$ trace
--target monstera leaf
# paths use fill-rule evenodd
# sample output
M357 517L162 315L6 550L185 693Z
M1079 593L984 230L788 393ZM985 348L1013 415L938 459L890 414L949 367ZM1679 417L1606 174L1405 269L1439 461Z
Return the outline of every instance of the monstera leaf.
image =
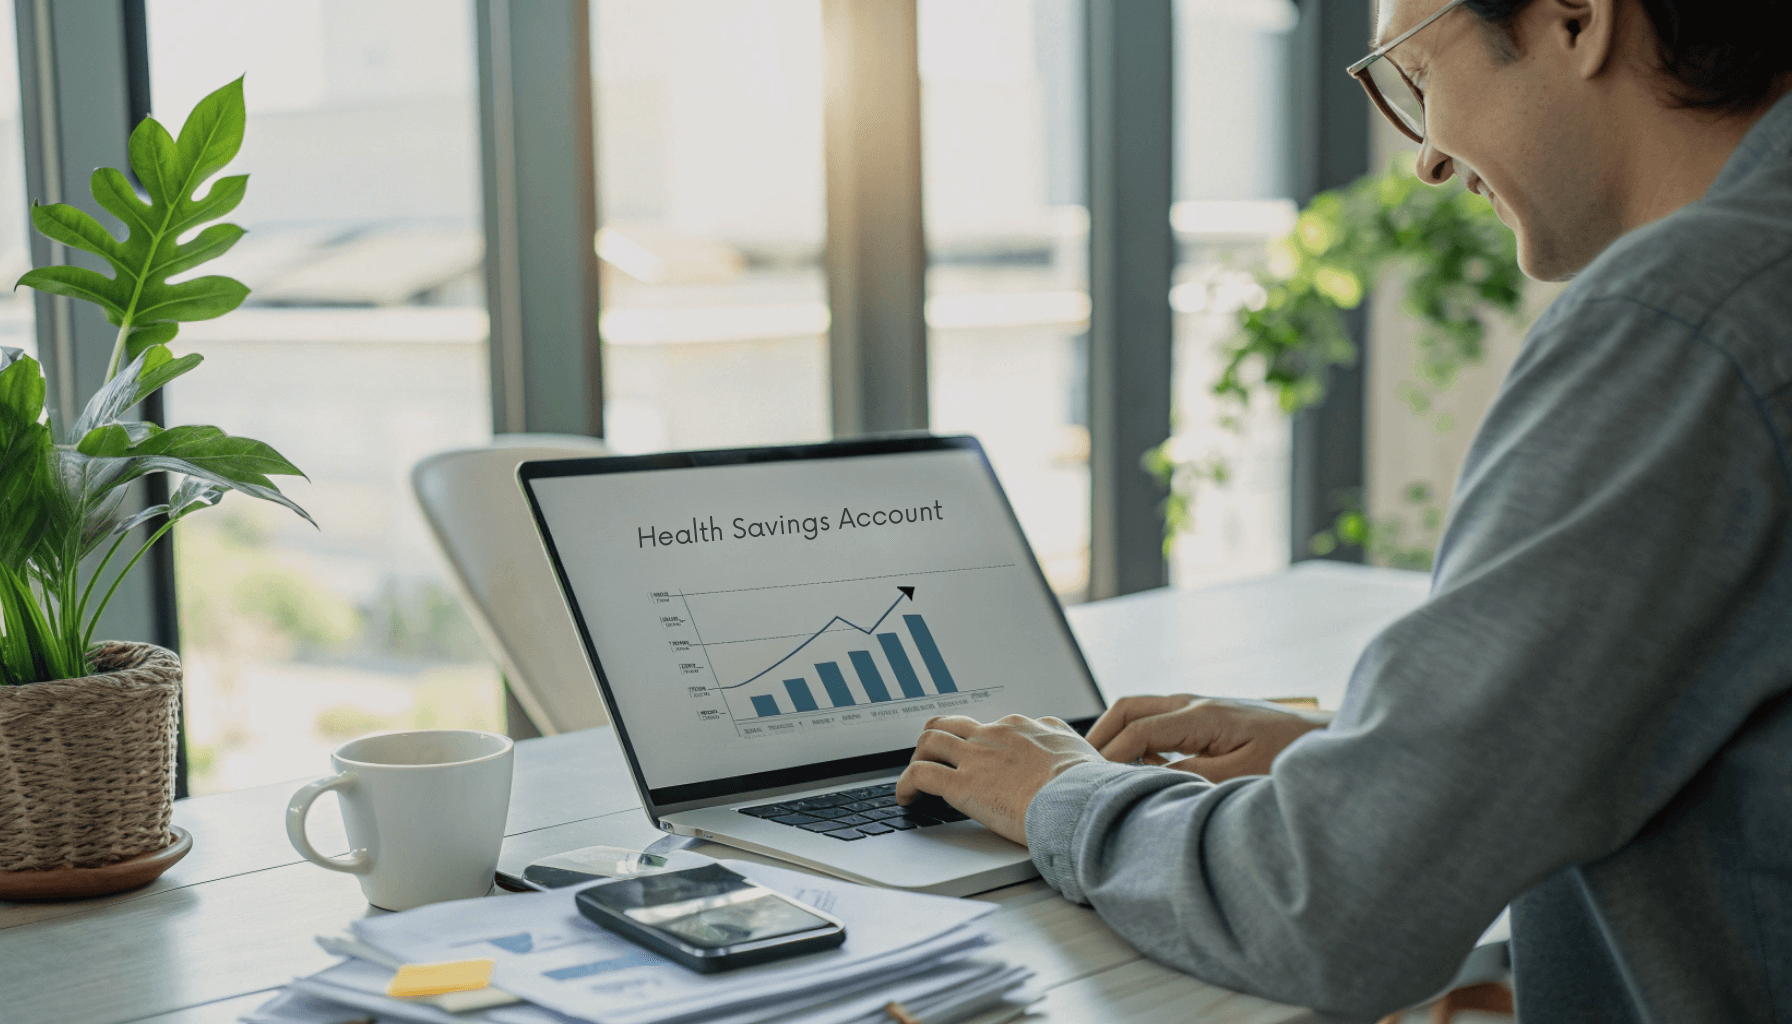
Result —
M173 339L181 322L214 319L238 307L249 293L245 285L226 276L207 276L176 283L167 280L229 250L245 231L234 224L214 224L183 243L178 240L194 228L232 212L246 193L247 174L220 178L200 197L194 193L236 155L242 142L246 120L241 77L201 100L174 139L154 118L145 118L129 137L129 163L148 196L145 202L120 170L104 166L94 172L90 185L96 202L126 225L127 237L121 242L87 213L67 204L34 205L31 214L34 226L47 237L103 258L115 271L112 277L75 265L40 267L25 274L17 284L96 303L120 332L108 369L108 378L146 349Z

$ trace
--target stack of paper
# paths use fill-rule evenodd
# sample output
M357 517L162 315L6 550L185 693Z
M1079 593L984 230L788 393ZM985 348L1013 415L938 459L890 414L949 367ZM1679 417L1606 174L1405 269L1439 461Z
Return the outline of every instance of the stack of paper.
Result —
M523 1001L470 1013L451 1013L428 1003L385 996L392 969L354 958L293 984L243 1020L256 1024L320 1024L344 1020L344 1008L384 1020L434 1024L566 1024L573 1020L605 1024L753 1024L773 1020L817 1024L891 1023L884 1006L894 1000L924 1024L945 1024L1009 1006L1017 1013L1034 997L1024 986L1032 972L977 955L991 941L981 922L995 907L977 902L877 889L768 866L733 864L747 878L839 917L847 928L846 942L837 950L711 975L698 974L596 926L578 913L572 888L517 896L452 902L353 923L359 940L396 962L425 963L485 958L496 961L491 983Z

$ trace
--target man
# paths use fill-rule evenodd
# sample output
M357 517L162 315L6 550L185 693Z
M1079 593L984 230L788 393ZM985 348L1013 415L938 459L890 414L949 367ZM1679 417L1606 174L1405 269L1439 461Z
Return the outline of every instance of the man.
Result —
M1435 994L1503 906L1512 905L1515 988L1524 1024L1560 1021L1792 1021L1792 96L1792 39L1785 0L1382 0L1375 41L1393 44L1370 74L1384 112L1422 143L1417 173L1434 184L1460 174L1517 234L1521 266L1536 279L1577 279L1535 326L1469 453L1427 604L1386 630L1363 654L1335 720L1185 696L1120 700L1083 740L1054 720L935 718L897 792L932 792L1030 849L1047 882L1090 905L1145 954L1213 982L1353 1019L1371 1019Z

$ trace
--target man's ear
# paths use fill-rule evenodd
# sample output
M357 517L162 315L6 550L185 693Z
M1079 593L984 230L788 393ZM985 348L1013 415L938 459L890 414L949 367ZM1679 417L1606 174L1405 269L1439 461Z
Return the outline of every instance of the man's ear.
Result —
M1533 6L1545 14L1540 28L1545 45L1570 58L1577 74L1583 79L1592 79L1607 69L1616 48L1618 30L1617 23L1619 0L1544 0Z

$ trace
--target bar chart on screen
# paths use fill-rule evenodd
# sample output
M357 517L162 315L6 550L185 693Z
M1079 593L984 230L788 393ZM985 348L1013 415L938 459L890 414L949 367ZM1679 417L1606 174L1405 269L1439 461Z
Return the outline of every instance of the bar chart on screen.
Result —
M953 595L960 574L1012 572L1017 566L1006 564L925 571L908 575L821 581L716 591L663 590L651 593L671 657L700 718L728 717L744 738L955 711L986 699L1004 688L1000 682L956 674L950 645L964 638L943 639L967 610Z

